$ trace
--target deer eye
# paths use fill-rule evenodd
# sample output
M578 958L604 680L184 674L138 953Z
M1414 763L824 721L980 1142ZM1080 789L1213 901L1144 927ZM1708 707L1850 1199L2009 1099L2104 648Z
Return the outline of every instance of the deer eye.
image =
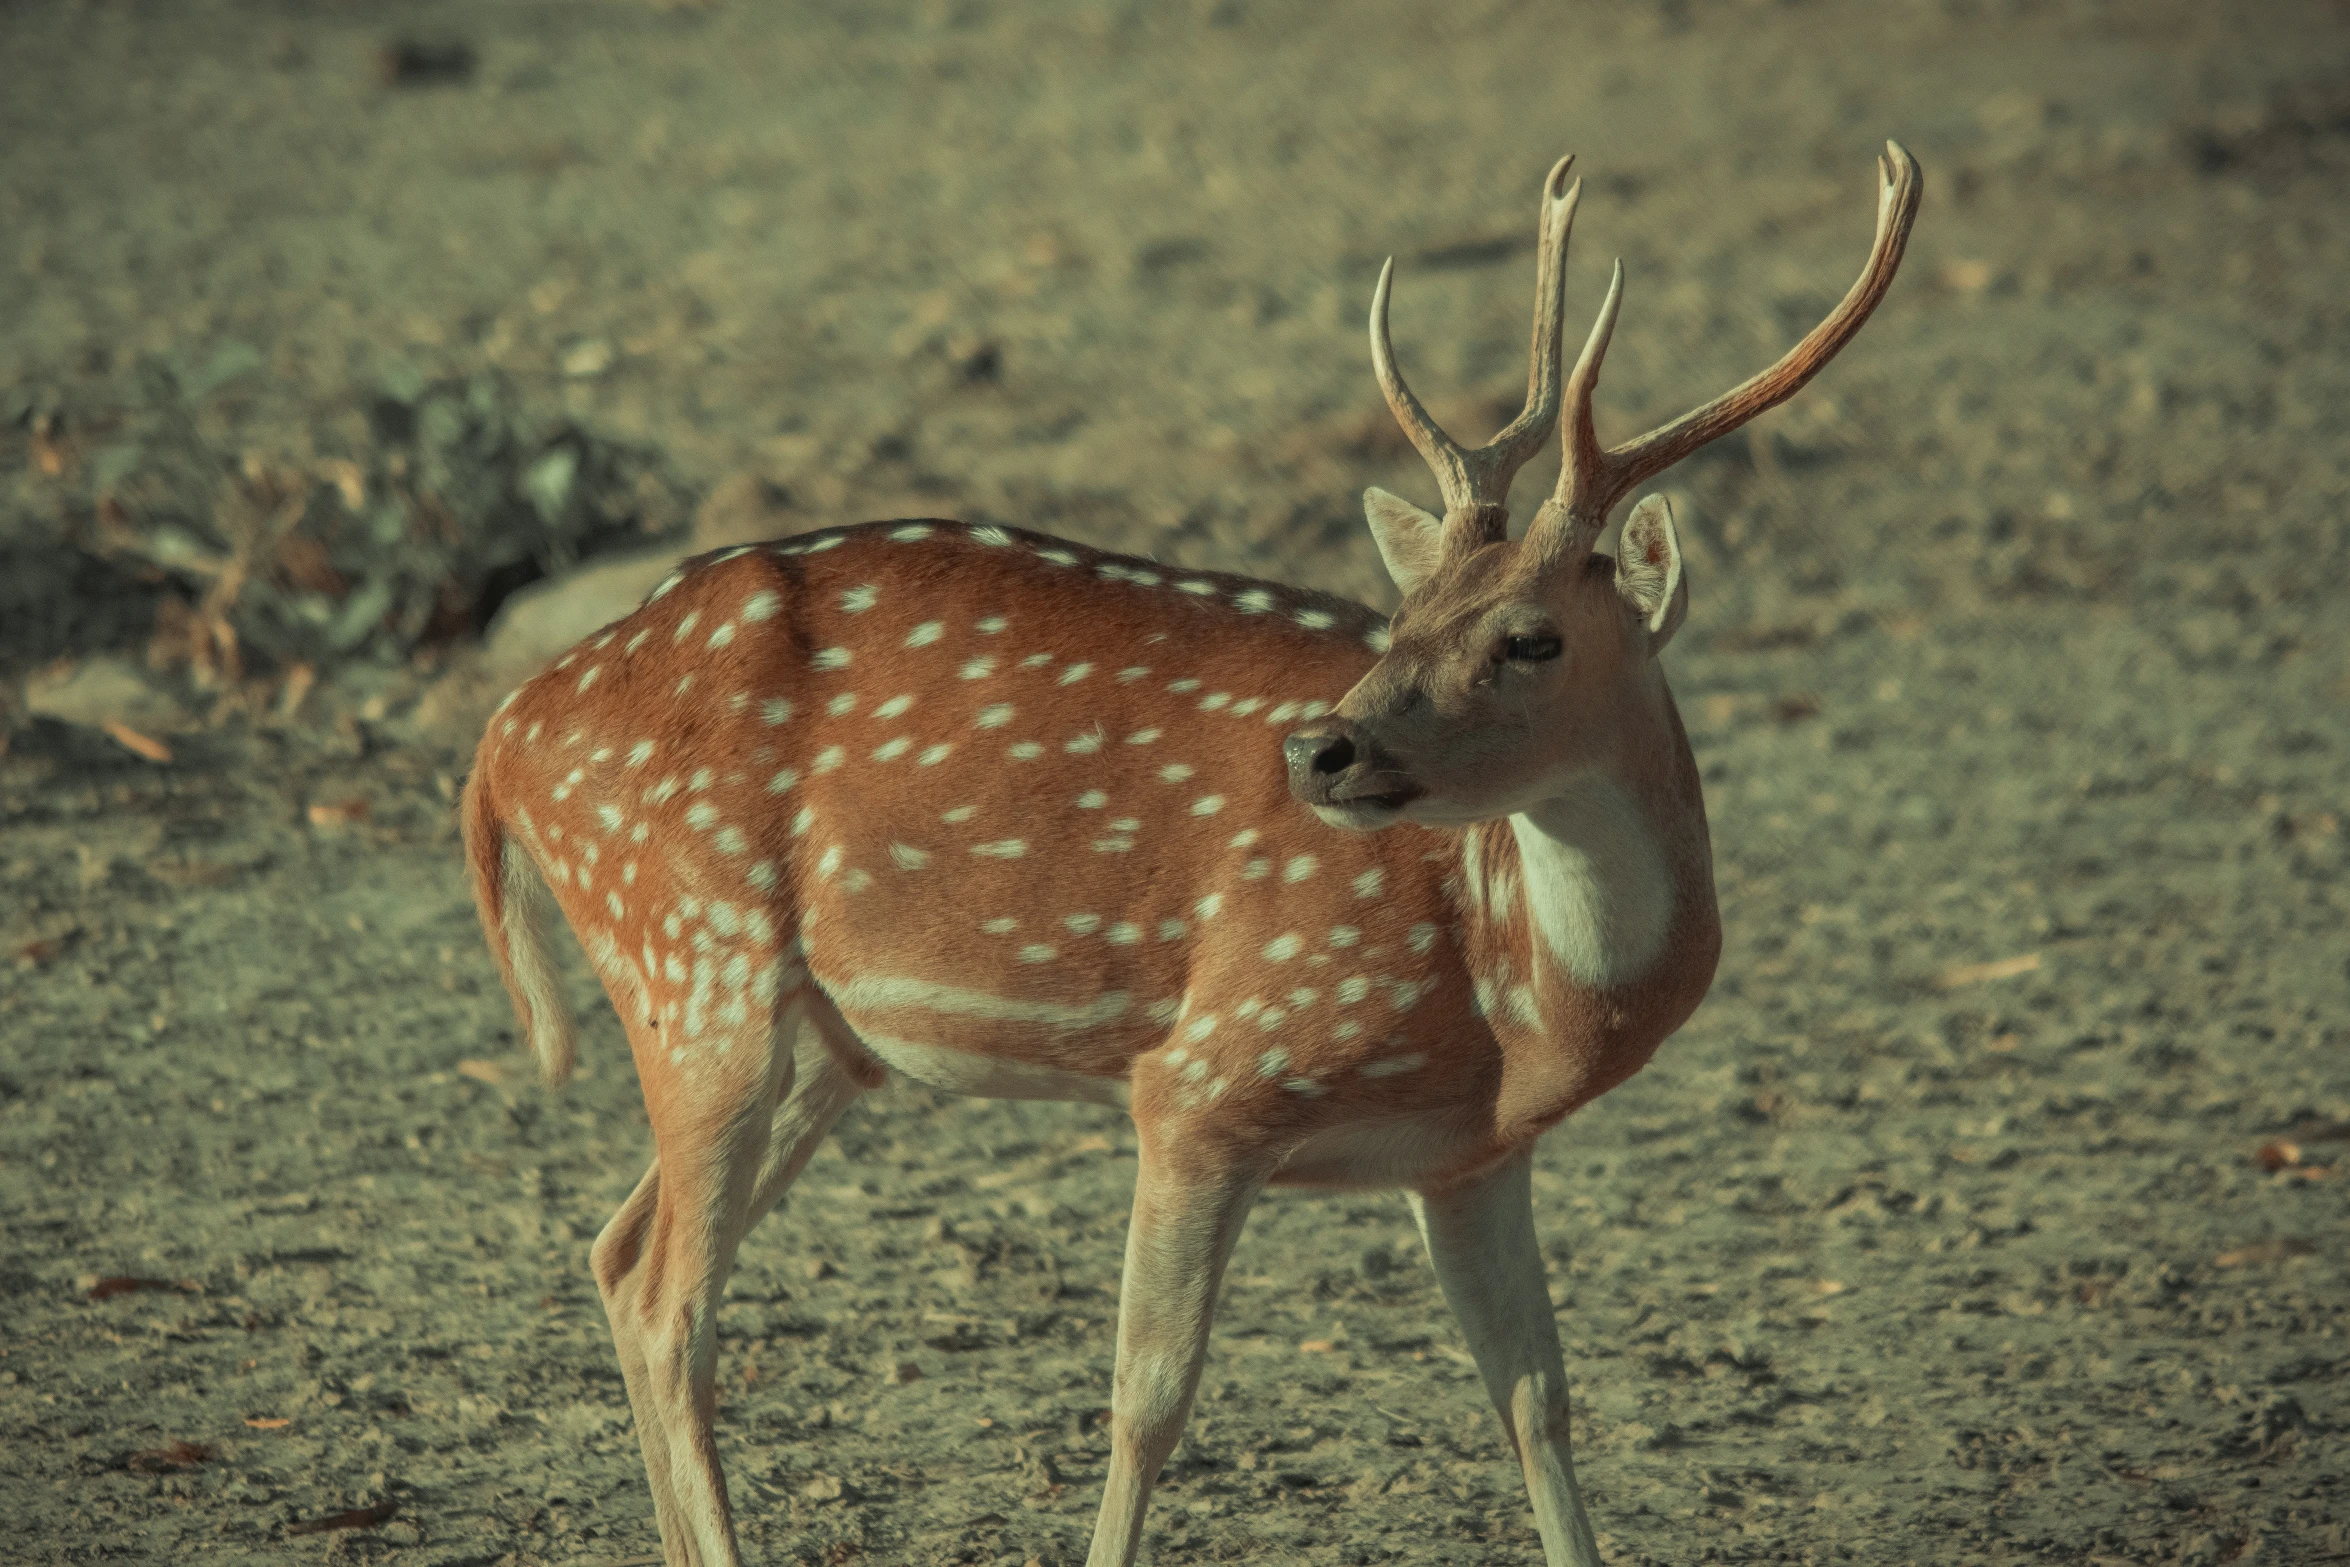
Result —
M1559 657L1563 647L1562 640L1556 635L1539 634L1509 637L1503 645L1503 658L1514 663L1532 663L1548 661Z

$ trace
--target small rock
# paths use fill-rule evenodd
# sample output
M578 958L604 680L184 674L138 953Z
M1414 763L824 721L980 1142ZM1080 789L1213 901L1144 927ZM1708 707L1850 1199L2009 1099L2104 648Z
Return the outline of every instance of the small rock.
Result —
M552 659L598 629L632 612L650 591L662 581L676 563L676 554L667 548L610 558L602 563L518 590L503 604L486 640L487 668L500 678L527 679Z
M89 728L101 728L111 721L145 733L190 733L197 721L170 694L153 684L127 659L109 656L53 666L32 676L25 688L25 708L30 713Z
M697 552L771 540L805 529L805 522L793 514L791 493L755 473L738 472L718 482L695 510L692 528L692 549Z
M564 375L575 378L591 378L604 374L614 362L614 350L608 341L594 337L576 343L563 352L561 366Z

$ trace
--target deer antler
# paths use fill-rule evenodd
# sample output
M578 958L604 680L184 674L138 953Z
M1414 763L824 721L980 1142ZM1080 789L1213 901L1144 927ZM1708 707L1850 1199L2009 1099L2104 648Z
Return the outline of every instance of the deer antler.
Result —
M1445 504L1444 527L1448 539L1465 530L1477 541L1504 537L1508 489L1517 472L1549 438L1559 414L1561 353L1564 321L1564 260L1581 184L1564 184L1574 160L1571 154L1554 165L1544 183L1539 221L1536 296L1527 399L1523 411L1485 446L1465 450L1437 425L1403 380L1394 362L1387 321L1394 259L1382 266L1369 319L1373 364L1382 391L1396 420L1432 469Z
M1879 197L1875 235L1867 264L1838 307L1775 364L1714 400L1626 444L1601 448L1593 427L1592 395L1620 307L1624 271L1618 261L1605 301L1567 384L1563 433L1564 459L1557 487L1536 517L1530 536L1540 535L1543 549L1571 559L1590 551L1615 503L1640 484L1792 396L1842 349L1881 301L1897 271L1919 204L1923 178L1914 157L1890 140L1879 160Z

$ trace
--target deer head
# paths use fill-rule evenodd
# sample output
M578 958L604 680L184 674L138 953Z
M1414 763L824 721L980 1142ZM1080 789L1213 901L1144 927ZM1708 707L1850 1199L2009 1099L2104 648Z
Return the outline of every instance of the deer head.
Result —
M1775 364L1722 396L1624 445L1602 448L1593 429L1592 396L1622 298L1620 261L1592 330L1562 391L1563 266L1581 183L1564 184L1573 159L1561 160L1543 184L1529 391L1524 411L1486 446L1465 451L1434 423L1394 366L1387 321L1393 261L1381 271L1370 320L1374 368L1391 411L1433 471L1445 506L1441 517L1375 487L1365 494L1366 519L1402 597L1384 654L1327 718L1292 732L1283 742L1293 794L1332 825L1370 831L1404 819L1428 826L1459 826L1510 815L1555 797L1574 774L1613 763L1626 748L1656 744L1665 688L1655 659L1686 615L1687 581L1669 503L1651 494L1627 518L1615 557L1593 552L1614 505L1642 483L1796 393L1851 339L1885 294L1898 268L1920 198L1918 164L1895 142L1881 159L1875 237L1866 267L1837 308ZM1506 500L1511 479L1557 428L1565 451L1558 484L1519 541L1508 537Z

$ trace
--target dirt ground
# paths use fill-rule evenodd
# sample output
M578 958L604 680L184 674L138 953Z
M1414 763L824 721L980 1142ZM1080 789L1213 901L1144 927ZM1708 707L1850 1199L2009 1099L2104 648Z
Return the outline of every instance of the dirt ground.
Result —
M1097 3L309 5L16 0L0 19L0 675L143 649L166 586L92 553L94 432L134 404L139 365L180 365L206 442L265 464L377 463L385 387L495 374L522 406L657 454L693 494L753 474L792 528L913 512L999 520L1391 602L1355 499L1367 482L1430 499L1370 380L1361 321L1380 257L1398 256L1398 353L1456 432L1482 440L1521 377L1537 182L1570 149L1588 180L1568 286L1580 322L1621 254L1629 279L1601 414L1620 439L1765 364L1841 294L1867 249L1873 153L1897 135L1925 166L1928 195L1902 279L1850 351L1792 405L1668 477L1693 554L1693 616L1667 657L1708 787L1728 942L1713 995L1649 1069L1546 1139L1536 1192L1575 1392L1578 1458L1608 1561L2311 1563L2350 1561L2350 831L2350 202L2350 17L2339 4L2009 3ZM151 762L82 724L23 719L0 766L0 1512L8 1561L624 1563L658 1552L648 1492L584 1251L650 1153L625 1045L581 964L582 1077L559 1095L533 1085L463 892L451 802L468 744L414 717L425 666L371 654L334 664L291 717L230 703ZM948 1100L902 1084L863 1103L746 1251L724 1314L721 1441L753 1560L1072 1564L1096 1506L1132 1133L1105 1110ZM1540 1558L1518 1479L1396 1197L1272 1194L1240 1245L1195 1419L1151 1514L1153 1561L1492 1563Z

